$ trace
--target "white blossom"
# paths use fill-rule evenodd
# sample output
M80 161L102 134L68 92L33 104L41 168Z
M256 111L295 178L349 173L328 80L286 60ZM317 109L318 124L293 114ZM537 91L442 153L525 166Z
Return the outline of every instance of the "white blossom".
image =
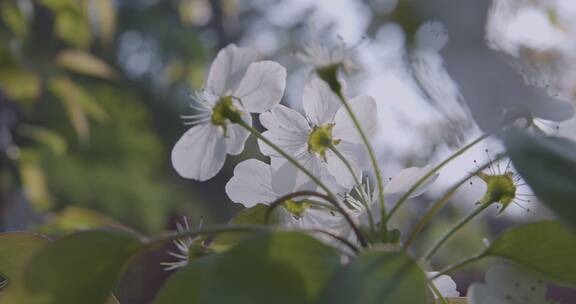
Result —
M312 190L316 187L310 183L299 183L296 177L296 168L292 166L284 166L282 161L270 165L255 159L249 159L238 164L234 170L234 175L226 185L226 193L233 202L239 203L248 208L260 204L269 205L286 194L306 190ZM319 228L340 235L349 233L348 227L342 216L331 209L314 204L310 200L321 201L320 199L312 197L298 197L283 203L280 207L275 209L275 219L280 227L296 229L310 229ZM322 239L328 241L324 235L317 235Z
M260 115L261 124L268 129L263 135L292 156L315 175L321 177L333 176L339 186L349 189L354 186L354 177L339 158L328 146L333 145L350 163L357 177L361 178L362 170L368 167L367 155L358 132L347 112L338 98L322 80L315 78L305 85L303 96L304 116L298 112L281 105L274 106L271 110ZM360 122L368 137L373 136L377 129L376 103L373 98L366 96L359 96L349 101L352 109ZM263 154L273 157L281 156L260 140L259 145ZM307 179L304 175L299 172L299 178Z
M219 52L210 68L204 89L195 94L194 103L190 105L198 113L182 117L191 121L186 124L193 125L180 139L173 148L171 157L173 166L180 175L184 177L203 181L209 179L219 172L225 161L227 154L238 154L243 151L245 142L249 135L248 131L230 120L242 120L251 125L251 118L250 113L262 113L280 102L285 88L286 69L277 63L270 61L257 61L258 54L253 50L248 48L240 48L232 44Z

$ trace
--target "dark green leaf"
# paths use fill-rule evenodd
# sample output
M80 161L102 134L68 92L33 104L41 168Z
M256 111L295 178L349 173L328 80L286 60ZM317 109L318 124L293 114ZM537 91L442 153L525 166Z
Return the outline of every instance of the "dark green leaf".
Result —
M517 130L511 130L506 133L505 140L507 150L517 170L539 197L562 219L576 227L576 143L564 138L532 136Z
M265 225L265 218L268 208L268 206L261 204L259 204L253 207L244 209L239 212L230 222L230 224L237 225L247 224L260 225ZM243 239L253 234L251 233L240 232L236 233L229 233L217 235L210 243L210 248L214 250L219 252L228 249L239 242Z
M141 247L141 243L131 234L117 231L85 231L72 234L49 244L39 250L29 262L21 274L6 291L1 298L3 304L20 304L24 303L45 304L101 304L107 301L111 292L127 261Z
M544 221L524 225L514 228L504 233L493 242L485 252L485 255L502 257L511 260L548 276L562 283L576 285L576 235L568 227L561 223L556 221Z
M243 241L225 253L221 254L215 259L214 256L203 258L192 263L169 281L160 295L157 303L186 304L200 303L207 304L231 303L238 304L276 304L313 303L333 273L340 264L340 258L334 249L303 233L291 232L273 232L259 234ZM200 285L194 285L197 281L201 281Z
M404 253L396 252L372 251L359 257L336 273L324 293L321 303L332 304L352 304L356 303L361 304L401 303L422 304L427 303L427 279L425 274L413 260Z
M19 232L0 233L0 273L4 276L9 279L16 276L26 264L32 255L40 248L46 245L49 241L48 239L38 234Z
M211 272L219 256L218 254L213 254L190 262L187 266L179 270L169 279L162 290L160 291L155 303L160 304L177 304L182 303L189 304L202 303L200 296L202 291L206 286L207 279Z

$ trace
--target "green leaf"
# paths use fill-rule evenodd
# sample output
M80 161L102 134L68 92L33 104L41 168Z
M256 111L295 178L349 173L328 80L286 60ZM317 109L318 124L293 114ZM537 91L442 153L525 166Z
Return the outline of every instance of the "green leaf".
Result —
M42 144L49 148L55 155L61 156L65 154L68 148L66 141L63 136L56 132L52 130L45 128L37 126L29 125L22 125L19 129L19 134L23 136L29 137L37 142Z
M46 245L50 241L45 237L38 234L22 232L9 232L7 233L0 233L0 274L9 279L15 277L27 263L31 256L39 249Z
M555 221L544 221L542 222L527 224L508 230L496 239L485 252L484 255L502 257L511 260L535 271L537 271L561 283L576 285L576 234L562 223Z
M134 255L141 247L141 243L132 234L116 231L84 231L72 234L49 244L37 251L17 280L13 282L0 299L3 304L20 304L24 303L45 304L101 304L109 300L110 294L130 257Z
M92 38L92 34L87 14L79 8L61 10L57 12L56 21L56 32L61 39L73 46L86 49L90 46Z
M113 80L118 78L116 71L105 62L91 54L87 52L78 50L69 50L60 51L56 57L56 62L62 67L75 72L90 76Z
M208 283L206 291L205 303L263 304L268 303L282 304L299 303L313 303L331 276L340 264L340 257L334 249L306 234L294 232L265 233L242 242L223 255L213 269L212 278Z
M194 303L213 304L225 303L244 304L292 304L297 303L302 304L313 303L331 276L340 264L340 258L334 249L303 233L276 231L278 232L262 233L245 240L216 258L210 257L197 260L184 269L183 273L170 280L161 292L157 303L186 304ZM201 281L200 285L192 287L188 280L195 282Z
M41 78L36 74L20 68L3 67L0 71L0 88L9 96L19 101L24 100L33 100L37 98L41 91Z
M19 38L23 38L26 34L26 30L27 24L26 19L20 10L16 5L17 4L10 1L5 1L0 4L0 13L1 19Z
M230 222L230 224L235 225L249 224L258 225L265 225L265 217L269 206L259 204L253 207L241 210ZM210 243L210 249L220 252L228 249L242 240L252 235L254 233L241 232L236 233L229 233L217 235Z
M576 228L576 143L568 139L554 137L532 136L517 130L509 130L505 136L505 144L516 169L539 197L561 218L572 225Z
M411 258L402 252L371 251L360 256L336 273L325 291L321 303L337 304L342 303L350 304L359 303L363 304L400 303L423 304L427 303L427 279L425 274Z
M158 304L174 304L185 303L187 304L202 303L200 296L202 292L206 287L207 278L210 274L220 255L218 253L193 260L185 267L177 271L174 275L170 277L164 287L159 293L155 303Z
M58 213L47 223L35 229L36 231L52 235L57 234L71 233L77 230L82 230L106 227L112 227L114 228L128 230L127 228L103 214L99 212L83 208L72 206L68 206Z

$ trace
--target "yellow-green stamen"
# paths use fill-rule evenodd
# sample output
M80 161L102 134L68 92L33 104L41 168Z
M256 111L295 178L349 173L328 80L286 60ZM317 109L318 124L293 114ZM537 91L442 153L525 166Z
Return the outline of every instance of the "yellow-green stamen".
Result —
M308 138L308 151L311 153L318 153L323 160L326 160L326 152L331 146L339 144L341 140L339 139L334 139L332 136L332 130L335 125L333 124L326 124L328 125L314 127Z
M282 206L289 212L294 216L297 218L302 218L304 215L306 211L310 206L311 204L305 200L296 202L296 201L290 199L290 200L285 201Z
M216 125L220 126L224 128L224 132L226 133L226 125L227 121L234 123L238 123L241 119L242 112L237 109L234 105L232 96L223 97L214 105L211 117L211 122Z

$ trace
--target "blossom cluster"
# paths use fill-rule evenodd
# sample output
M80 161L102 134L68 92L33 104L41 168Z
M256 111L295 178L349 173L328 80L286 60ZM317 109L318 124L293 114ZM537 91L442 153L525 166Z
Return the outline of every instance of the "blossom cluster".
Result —
M309 233L340 250L344 256L378 244L399 246L399 230L390 228L388 221L404 202L422 194L435 182L441 167L494 132L489 131L435 167L428 166L406 168L385 182L371 143L379 131L378 104L374 98L365 95L347 96L342 73L357 68L354 49L342 43L307 45L298 57L315 67L303 87L302 112L281 104L286 86L287 71L280 63L260 59L256 50L232 44L219 51L210 67L204 87L193 94L192 113L182 117L191 126L172 149L172 165L181 176L200 181L211 179L222 169L228 154L237 155L242 152L249 137L254 136L263 158L245 160L237 164L225 190L231 201L250 209L262 205L274 216L270 223L279 227ZM408 246L429 219L466 180L476 176L486 184L485 194L478 202L479 207L452 229L427 252L423 260L427 261L458 229L489 206L499 203L500 213L511 204L523 200L518 190L520 178L510 170L510 161L502 171L497 161L489 158L489 162L472 173L435 203L408 237L404 246ZM464 107L463 97L456 84L444 70L438 53L447 42L441 26L429 22L418 31L418 49L411 56L413 76L434 103L451 96ZM529 128L535 118L562 121L573 116L572 105L555 100L547 103L526 104L505 114L509 124L520 118L527 119ZM429 271L437 297L458 297L456 286L450 277ZM193 238L177 242L179 252L173 255L184 260L189 258L189 247L195 244ZM489 279L488 287L477 285L473 290L473 303L483 303L480 294L491 288ZM549 113L557 109L556 103L564 109L559 118ZM438 88L436 80L440 76L450 86ZM167 265L171 269L186 265L184 261ZM426 37L431 32L434 38Z

